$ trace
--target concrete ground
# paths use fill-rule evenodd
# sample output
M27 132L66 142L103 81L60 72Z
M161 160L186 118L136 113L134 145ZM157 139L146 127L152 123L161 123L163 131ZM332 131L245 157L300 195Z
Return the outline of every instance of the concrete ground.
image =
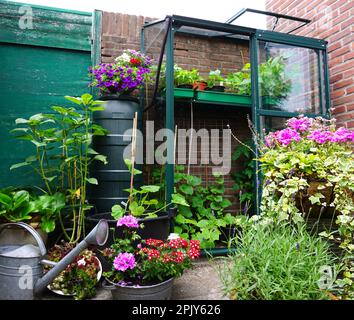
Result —
M223 295L221 288L221 283L217 271L217 265L222 262L217 259L211 261L206 258L202 258L195 262L193 268L185 271L182 277L175 280L174 283L172 298L174 300L228 300L228 298ZM92 300L111 300L111 292L100 287L97 291L97 295ZM42 299L48 300L61 299L69 299L58 295L48 291L43 295Z

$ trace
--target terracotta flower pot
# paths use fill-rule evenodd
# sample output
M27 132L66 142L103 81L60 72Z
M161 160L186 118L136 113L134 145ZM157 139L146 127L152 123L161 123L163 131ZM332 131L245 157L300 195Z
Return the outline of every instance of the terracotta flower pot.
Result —
M193 89L204 91L207 86L207 83L204 81L196 81L193 86Z

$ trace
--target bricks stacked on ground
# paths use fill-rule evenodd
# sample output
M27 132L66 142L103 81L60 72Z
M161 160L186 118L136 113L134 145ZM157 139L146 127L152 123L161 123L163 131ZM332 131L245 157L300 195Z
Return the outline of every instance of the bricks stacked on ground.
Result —
M248 41L241 41L237 43L226 40L201 38L197 36L181 35L176 34L174 46L175 63L186 69L197 68L202 76L206 78L210 70L220 69L223 76L231 72L239 71L245 63L249 62L249 56ZM156 19L117 13L103 12L102 39L102 62L112 62L116 56L120 55L125 48L140 50L140 31L145 21L152 21ZM220 129L219 149L210 151L222 156L222 129L227 129L227 124L229 124L233 132L242 140L250 137L250 131L247 126L247 110L238 108L221 108L216 106L206 109L200 106L194 110L194 127L197 131L202 128L206 128L210 133L210 129ZM211 182L213 178L212 173L212 165L206 165L200 164L200 146L198 151L195 147L192 156L198 156L197 163L191 166L191 173L200 176L205 183ZM147 53L157 61L163 37L159 26L149 29L150 34L147 39L155 39L153 43L149 43L149 49ZM175 107L175 121L179 129L190 129L190 107ZM237 197L232 189L233 181L230 175L225 175L225 185L226 195L233 204L230 210L234 211L238 209ZM155 120L155 131L161 127L164 116L164 110L151 108L145 115L150 120ZM235 172L242 167L242 162L232 163L231 171ZM237 143L233 138L231 152L236 147ZM151 97L151 89L147 94ZM145 175L148 183L150 179ZM187 154L188 160L188 147Z
M293 33L298 35L323 39L328 40L329 66L331 97L331 106L335 108L333 114L337 119L339 125L345 125L349 128L354 128L354 0L316 0L312 1L306 0L266 0L266 10L303 18L311 20L311 23ZM279 24L275 31L283 32L290 29L291 25L284 22Z

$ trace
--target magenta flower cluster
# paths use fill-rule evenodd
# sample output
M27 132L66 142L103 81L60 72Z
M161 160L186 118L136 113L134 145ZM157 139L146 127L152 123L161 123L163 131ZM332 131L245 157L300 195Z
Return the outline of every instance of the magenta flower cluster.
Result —
M294 141L298 142L304 139L313 141L319 144L330 143L337 143L354 142L354 132L342 127L336 130L331 126L324 124L326 120L321 118L314 119L302 116L296 118L292 118L287 121L287 128L269 133L265 138L265 145L270 148L276 146L276 145L287 146Z
M318 130L314 130L311 134L307 136L307 138L318 143L319 144L323 144L327 142L337 143L346 142L354 142L354 132L352 132L343 127L342 127L335 131L330 131L326 130L324 131Z
M287 121L287 126L299 132L303 132L309 130L309 129L313 123L313 119L312 118L304 117L301 117L297 118L292 118Z
M137 219L133 216L131 215L127 215L120 218L117 223L117 227L126 226L124 227L133 228L139 228L139 224Z
M134 269L136 265L136 261L134 255L135 254L124 252L123 253L119 253L119 255L115 258L113 263L114 267L117 271L122 271L124 272L129 269Z

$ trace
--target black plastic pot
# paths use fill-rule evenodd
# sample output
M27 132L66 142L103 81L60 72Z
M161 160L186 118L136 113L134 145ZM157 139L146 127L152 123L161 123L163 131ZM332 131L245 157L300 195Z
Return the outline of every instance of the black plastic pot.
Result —
M205 88L205 91L209 91L224 92L225 90L225 86L212 86L214 87L209 87Z
M148 218L138 219L138 221L144 225L144 228L139 230L138 232L142 239L154 238L155 239L166 240L170 233L171 223L171 219L175 216L176 210L174 207L167 212L158 213L158 217L154 218ZM123 235L121 228L116 228L117 220L113 219L110 212L107 212L90 215L85 218L86 222L86 233L87 233L94 228L100 219L107 219L110 229L114 229L110 233L107 241L105 247L110 246L113 242L114 237L122 237Z
M189 84L183 84L176 86L179 88L192 89L193 87L193 85Z

